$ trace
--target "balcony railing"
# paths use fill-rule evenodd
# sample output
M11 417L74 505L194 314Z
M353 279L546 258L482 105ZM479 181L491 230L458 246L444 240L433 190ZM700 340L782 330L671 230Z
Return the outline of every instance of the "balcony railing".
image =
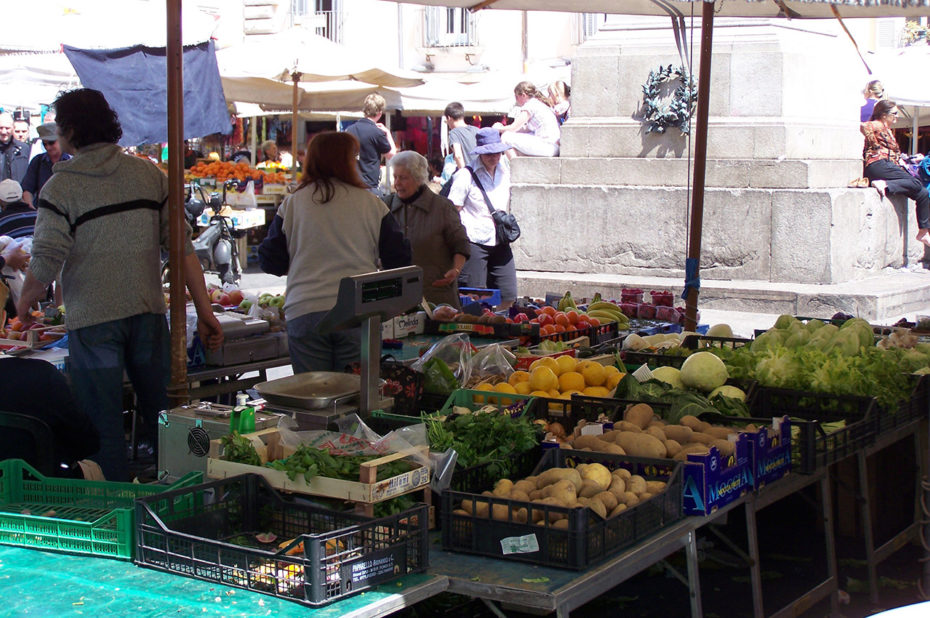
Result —
M475 16L461 8L435 7L430 6L425 8L424 46L432 48L443 47L466 47L478 45L477 30L475 22Z
M330 40L337 43L342 43L342 15L341 11L332 10L334 11L315 11L293 15L293 22L311 30L317 34Z

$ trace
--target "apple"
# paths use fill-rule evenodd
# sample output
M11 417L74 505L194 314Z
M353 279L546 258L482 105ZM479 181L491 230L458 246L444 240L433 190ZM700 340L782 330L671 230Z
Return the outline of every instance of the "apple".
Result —
M218 298L216 301L219 305L228 306L235 304L231 301L229 294L223 293Z
M285 296L281 295L276 295L269 302L270 306L281 308L285 303Z
M219 303L221 297L226 294L219 288L215 288L210 291L210 300L213 302Z
M233 305L238 306L243 302L243 293L239 290L232 290L228 292L229 304Z

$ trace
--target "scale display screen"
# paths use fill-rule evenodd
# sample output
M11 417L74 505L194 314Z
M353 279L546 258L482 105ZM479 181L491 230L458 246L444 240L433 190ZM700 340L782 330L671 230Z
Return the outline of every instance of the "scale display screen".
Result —
M379 280L361 283L361 301L362 305L395 298L400 298L403 294L403 285L402 276L387 280Z

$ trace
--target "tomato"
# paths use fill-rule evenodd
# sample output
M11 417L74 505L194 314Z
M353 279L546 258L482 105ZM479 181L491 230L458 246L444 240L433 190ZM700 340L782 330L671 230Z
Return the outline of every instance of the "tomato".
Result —
M546 305L539 309L539 314L545 314L551 316L549 317L554 317L556 313L556 309L550 305Z
M590 317L586 318L588 319L591 325L595 327L600 326L600 322L598 318L588 316Z
M513 319L514 323L525 323L529 321L529 319L526 313L519 313L515 315Z
M575 310L571 310L565 314L571 325L575 324L580 320L580 315Z
M539 324L543 326L555 323L554 322L554 318L548 313L542 313L537 319Z
M566 314L561 312L557 312L554 318L555 323L564 327L568 327L571 323L569 319Z

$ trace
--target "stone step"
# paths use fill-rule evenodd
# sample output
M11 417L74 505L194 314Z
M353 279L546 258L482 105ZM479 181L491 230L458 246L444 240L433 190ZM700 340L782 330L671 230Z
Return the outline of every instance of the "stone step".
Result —
M518 157L511 162L515 185L654 186L663 187L686 187L693 170L694 162L679 158L567 157L563 155L557 158ZM707 188L758 189L833 189L845 187L849 181L862 174L861 159L849 160L821 159L806 160L766 159L707 159L705 182Z
M767 314L787 314L814 317L828 317L839 311L855 315L876 323L886 323L903 315L930 314L930 271L918 266L898 269L888 268L873 277L844 283L819 285L748 280L703 280L697 308ZM683 279L648 276L630 276L610 274L551 272L521 270L517 273L519 294L542 298L548 292L561 294L570 289L575 297L591 297L597 291L605 298L619 299L621 288L639 288L647 292L654 290L669 290L676 294L676 306L685 304L680 298L684 285Z

